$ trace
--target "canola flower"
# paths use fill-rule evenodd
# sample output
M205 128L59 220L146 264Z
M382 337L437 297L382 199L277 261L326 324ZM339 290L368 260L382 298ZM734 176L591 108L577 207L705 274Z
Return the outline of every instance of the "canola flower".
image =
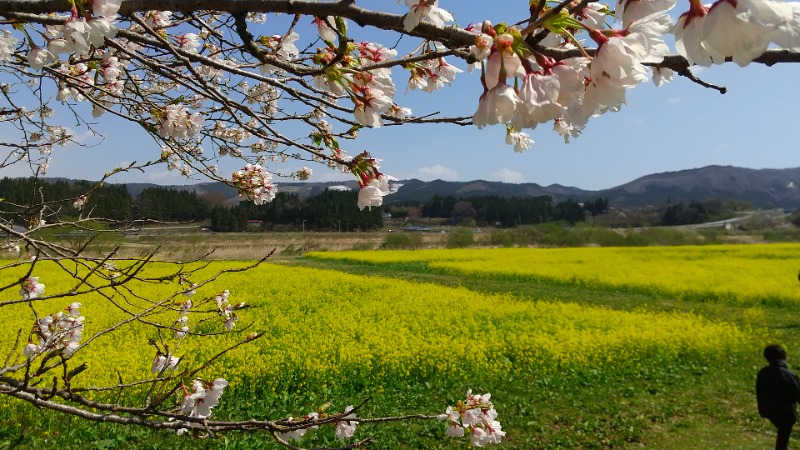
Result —
M544 279L552 282L618 290L632 290L672 295L684 299L725 301L737 304L755 304L800 305L800 285L797 278L800 256L800 244L765 244L758 245L680 246L676 247L534 248L471 249L368 252L315 252L308 255L314 258L343 260L375 264L419 264L429 269L470 276L512 279Z
M200 376L221 377L240 389L270 389L275 392L284 388L300 389L335 385L353 378L374 386L405 380L427 380L441 377L500 376L511 373L546 374L572 368L619 366L635 360L657 363L677 360L687 355L717 357L748 345L745 333L733 325L711 322L695 315L680 313L627 312L567 303L525 300L506 295L487 295L463 289L377 277L361 277L338 272L266 264L247 272L224 275L218 282L230 288L220 303L243 301L249 306L239 311L236 332L224 332L225 313L213 308L206 312L192 310L193 332L216 333L210 336L159 334L151 327L133 322L121 332L101 336L74 356L76 364L86 362L89 368L73 381L73 385L115 385L118 381L117 369L126 381L151 377L151 371L188 370L226 346L245 340L247 335L256 332L264 337L229 353ZM98 294L80 298L84 340L126 316ZM7 306L8 331L0 335L0 348L9 351L19 330L31 330L32 320L28 305ZM39 261L35 273L47 286L48 292L63 292L72 286L49 261ZM159 300L187 289L170 283L135 285L141 296ZM148 318L173 329L186 300L179 297L174 310ZM32 303L42 315L61 309L63 298ZM193 287L193 298L220 296L211 286ZM209 274L222 267L245 266L244 262L213 263L202 271ZM0 283L22 276L10 270L0 275ZM146 269L151 276L167 269L157 265ZM147 345L149 340L169 343L169 352L160 345ZM190 396L200 391L186 390Z

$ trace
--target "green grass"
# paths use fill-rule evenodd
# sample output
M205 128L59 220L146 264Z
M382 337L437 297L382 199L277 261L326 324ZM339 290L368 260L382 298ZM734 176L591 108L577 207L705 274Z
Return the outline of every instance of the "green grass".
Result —
M589 367L549 376L519 378L513 374L501 379L488 379L475 373L464 379L438 379L415 383L390 383L381 387L367 386L355 379L332 390L320 386L304 392L286 391L274 396L259 392L257 379L245 390L229 389L214 417L244 418L252 416L259 418L301 415L329 400L337 410L371 397L363 415L394 415L411 412L438 413L464 394L465 388L491 393L508 438L499 448L510 449L744 449L761 449L773 446L774 430L756 414L753 386L755 374L762 363L760 348L768 341L786 344L789 354L800 361L800 317L787 307L750 307L676 300L663 295L591 289L523 280L503 280L456 276L428 271L420 265L362 265L332 261L292 259L285 263L463 287L482 292L506 292L525 298L538 298L598 305L620 310L693 311L712 320L729 321L752 331L751 349L708 362L687 358L665 364L632 365L603 370ZM47 447L93 449L127 448L146 449L198 448L217 449L279 448L266 435L233 433L201 439L108 424L88 424L14 402L0 410L0 449ZM375 436L372 449L467 449L467 441L446 439L442 422L424 422L389 426L362 426L356 437ZM301 442L306 447L336 445L330 430L323 430Z

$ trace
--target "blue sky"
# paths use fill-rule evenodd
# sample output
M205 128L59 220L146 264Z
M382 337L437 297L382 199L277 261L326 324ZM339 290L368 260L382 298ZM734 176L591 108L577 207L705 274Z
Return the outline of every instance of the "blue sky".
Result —
M504 143L504 127L475 128L446 125L404 126L362 130L357 141L345 141L352 156L366 149L383 160L382 170L398 178L440 179L465 181L475 179L569 185L587 189L601 189L615 186L652 173L696 168L714 164L756 168L800 167L800 121L796 110L799 97L796 85L799 67L788 63L770 68L754 64L742 69L732 64L695 71L704 80L728 87L728 93L723 95L680 78L658 89L649 82L628 92L628 104L619 112L592 119L581 136L567 144L546 125L529 132L536 142L531 150L519 155ZM118 121L108 121L96 127L106 136L102 142L86 133L80 137L83 142L97 145L89 149L71 147L55 151L49 175L95 179L102 173L126 162L157 158L160 149L143 131ZM396 103L412 107L415 116L440 111L446 114L471 115L477 106L481 88L478 74L460 74L452 86L432 94L405 90L406 75L398 70L395 80L398 87ZM527 1L492 2L487 16L477 9L486 2L442 0L439 5L453 12L460 27L484 19L512 22L524 18ZM144 181L165 184L196 183L160 167L143 174L125 174L112 180L118 182ZM382 5L396 12L404 12L405 6L384 0L359 1L360 6ZM343 179L341 175L314 166L315 181ZM375 35L351 24L350 34L357 40L374 39ZM26 175L22 167L0 170L0 176ZM282 171L299 168L302 164L289 164ZM237 168L223 164L223 168L231 171Z

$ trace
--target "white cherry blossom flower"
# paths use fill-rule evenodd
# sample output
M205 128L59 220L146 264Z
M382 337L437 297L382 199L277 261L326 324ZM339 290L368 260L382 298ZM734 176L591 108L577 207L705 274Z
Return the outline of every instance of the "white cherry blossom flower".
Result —
M150 28L158 29L166 27L171 24L171 11L149 11L145 16L145 22Z
M72 302L67 308L67 310L70 316L75 317L80 317L80 316L79 308L81 308L82 304L78 302Z
M81 210L85 204L85 203L87 199L84 195L80 195L73 203L73 207L76 209Z
M25 356L29 359L33 359L39 351L39 346L33 343L30 342L24 346L23 351L24 356Z
M357 44L357 48L359 52L360 57L374 63L385 61L396 56L397 56L397 50L385 47L379 43L369 42L362 42Z
M387 111L386 110L386 115L400 120L405 119L411 117L412 113L411 109L407 107L401 107L393 103Z
M174 338L177 339L182 339L186 337L189 331L189 327L187 326L183 326L175 330L174 334Z
M627 28L631 23L655 13L668 11L674 8L676 0L651 0L647 1L631 0L618 0L614 12L617 18L622 21L623 28Z
M48 66L58 61L57 57L47 48L40 48L32 48L27 54L27 61L32 70L41 70L44 66Z
M357 422L353 422L345 419L356 419L356 416L354 414L345 414L350 412L353 408L352 406L347 406L344 411L345 415L343 418L335 422L335 433L337 438L343 441L353 436L356 430Z
M501 83L482 95L479 101L479 105L477 110L473 116L473 122L479 128L500 123L506 123L510 122L514 115L517 107L522 103L514 89L503 83Z
M109 19L114 19L116 16L121 5L121 0L93 0L92 2L93 14L98 17L103 17Z
M589 3L583 8L576 13L576 17L585 25L591 28L602 28L605 24L606 15L608 12L608 6L598 2L596 3Z
M703 41L704 25L705 17L708 11L708 7L701 7L697 8L693 8L681 15L678 19L673 30L675 37L675 47L678 53L685 57L690 64L696 64L702 66L709 66L713 63L710 54Z
M513 36L509 34L503 34L494 39L495 46L485 65L485 73L484 84L486 89L491 89L500 84L505 83L506 77L524 76L524 70L519 56L512 50Z
M113 38L117 33L117 26L111 21L104 18L97 18L86 22L86 41L93 46L97 48L102 46L106 38Z
M360 96L354 99L355 104L354 115L357 122L368 127L378 128L382 125L382 121L380 115L388 109L393 103L390 97L386 96L382 90L378 89L372 89L366 88L363 96Z
M374 178L367 184L361 187L359 191L357 204L360 210L373 207L380 207L383 203L383 197L390 193L388 181L395 179L382 173L381 176Z
M4 29L0 35L0 61L10 61L13 53L17 45L18 41L12 34L9 30Z
M191 53L197 53L198 49L201 45L198 35L194 33L187 33L178 37L177 39L179 47L184 50Z
M723 0L713 3L703 21L703 45L707 49L713 63L720 64L725 62L726 57L731 57L739 66L746 66L751 61L766 50L770 42L769 35L761 25L742 18L737 14L736 5L728 1Z
M652 68L652 77L653 83L657 86L661 86L662 84L671 82L674 79L675 73L672 69L656 66Z
M335 44L338 40L338 35L335 29L336 24L335 17L329 16L324 18L316 17L313 19L313 23L317 28L320 38L329 43ZM346 31L347 29L347 20L342 19Z
M234 328L235 324L235 322L239 320L239 319L238 315L234 314L230 314L225 320L223 324L224 328L229 331L230 331Z
M22 298L27 300L36 298L44 294L45 285L39 282L39 277L30 276L23 281L20 291Z
M252 201L257 205L264 204L273 200L277 192L277 187L272 182L272 175L259 164L246 164L244 168L234 173L231 182L237 188L239 197Z
M530 149L534 142L527 133L521 132L512 131L512 129L508 129L506 137L506 143L514 146L514 152L521 153L526 150Z
M488 433L484 429L477 427L471 427L470 444L477 447L481 447L485 446L488 441Z
M491 394L475 395L468 389L465 400L459 401L455 407L449 405L444 414L437 416L438 420L445 420L450 422L445 434L449 437L463 437L468 429L471 445L479 447L489 444L500 443L506 433L502 431L501 424L496 420L498 415L490 400Z
M486 59L489 55L491 51L494 41L492 37L484 33L482 33L478 35L477 34L475 43L469 47L470 52L478 61Z
M454 20L453 16L447 11L436 6L436 0L406 0L405 3L409 7L409 11L404 18L403 22L405 31L409 32L415 28L423 20L429 22L434 26L441 27Z

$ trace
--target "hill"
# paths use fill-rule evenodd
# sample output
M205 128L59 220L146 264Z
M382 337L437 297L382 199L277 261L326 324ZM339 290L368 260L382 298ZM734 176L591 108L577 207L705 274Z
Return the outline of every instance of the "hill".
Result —
M594 191L554 184L547 186L531 183L515 184L481 180L465 182L454 182L439 180L426 182L415 179L393 182L393 193L388 196L385 203L406 201L424 203L436 195L460 198L476 196L529 197L549 195L557 202L570 199L580 202L604 197L609 199L610 206L624 208L662 205L670 201L675 203L683 201L717 199L746 202L756 209L769 209L780 208L790 210L800 209L800 168L776 169L751 169L717 165L694 169L648 175L609 189ZM187 185L159 186L179 190L193 190L199 194L209 197L216 203L232 205L238 202L236 190L222 183L215 182ZM316 195L327 189L358 189L357 181L341 182L300 182L278 183L279 191L294 192L304 198ZM144 183L127 183L127 190L135 197L144 189L159 185Z
M662 205L669 201L675 202L697 200L720 199L745 202L758 209L800 209L800 168L786 169L750 169L727 166L708 166L704 168L654 174L642 177L630 182L610 189L595 191L557 185L543 186L533 183L513 184L480 180L468 182L450 182L439 180L424 182L417 180L404 181L396 193L389 196L388 201L411 201L424 202L436 195L463 197L493 195L504 197L520 197L550 195L557 201L569 199L583 201L605 196L614 207L638 207L650 205Z
M677 202L683 200L701 200L714 198L747 202L757 209L771 209L775 208L792 209L800 209L800 168L784 169L750 169L727 166L708 166L702 168L649 175L611 189L599 191L594 195L607 197L612 205L620 207L664 204L668 199Z

